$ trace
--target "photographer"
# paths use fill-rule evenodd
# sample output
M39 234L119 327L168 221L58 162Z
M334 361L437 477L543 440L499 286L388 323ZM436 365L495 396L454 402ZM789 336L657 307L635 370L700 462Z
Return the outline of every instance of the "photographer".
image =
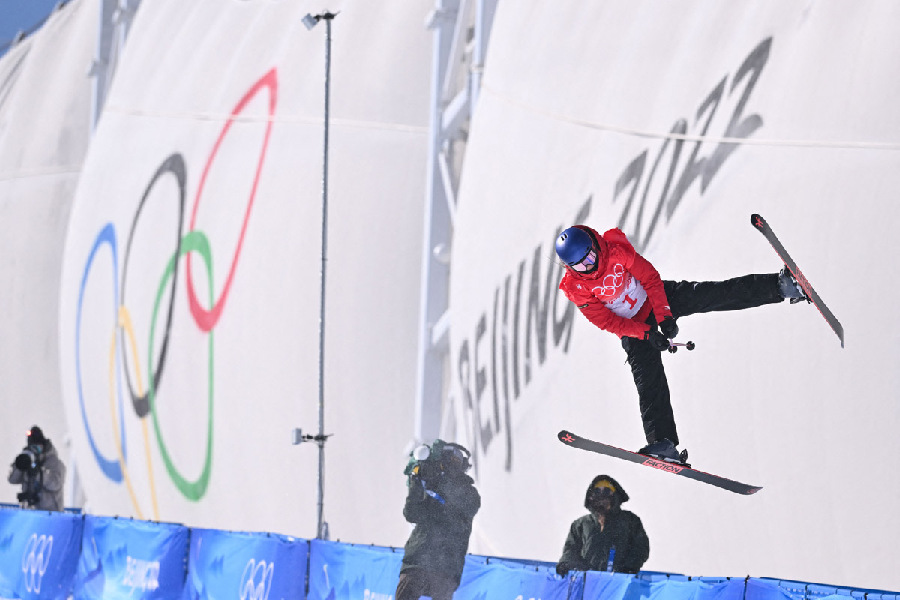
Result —
M66 469L51 441L46 438L39 427L35 426L29 430L27 437L27 445L17 457L11 466L8 482L12 484L21 484L23 490L17 494L17 498L23 508L52 511L60 511L64 509L63 491Z
M460 445L437 440L430 446L421 446L412 452L404 474L408 476L408 493L403 512L405 519L415 526L405 546L400 576L394 600L418 600L422 595L436 600L450 600L460 583L472 528L472 522L481 505L480 495L474 486L474 480L465 473L470 467L470 452Z

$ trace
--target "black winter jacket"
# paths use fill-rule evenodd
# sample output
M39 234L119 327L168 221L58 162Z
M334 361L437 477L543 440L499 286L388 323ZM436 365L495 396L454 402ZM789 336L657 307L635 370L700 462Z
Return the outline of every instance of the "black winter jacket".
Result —
M458 473L441 477L432 481L425 481L415 476L411 477L403 514L407 521L416 524L405 546L401 573L416 569L423 569L459 582L462 574L474 517L480 508L481 500L472 478L462 473ZM438 496L430 495L427 490Z
M559 564L566 566L565 570L607 570L607 566L611 547L615 546L613 571L625 573L637 573L649 557L649 540L639 517L633 513L622 509L618 509L606 516L605 526L602 530L594 514L589 514L575 520L571 525Z

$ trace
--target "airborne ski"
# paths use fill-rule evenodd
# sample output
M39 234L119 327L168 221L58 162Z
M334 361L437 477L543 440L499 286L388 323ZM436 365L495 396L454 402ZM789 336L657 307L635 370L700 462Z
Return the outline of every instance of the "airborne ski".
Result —
M709 484L738 494L750 495L759 491L762 487L749 485L694 469L682 464L661 460L584 438L564 430L559 432L558 439L565 444L580 449L594 452L640 464L659 470Z
M764 235L801 287L808 300L816 307L836 334L840 340L842 349L844 346L844 333L842 325L823 301L783 246L771 228L762 216L755 214L751 214L751 225Z

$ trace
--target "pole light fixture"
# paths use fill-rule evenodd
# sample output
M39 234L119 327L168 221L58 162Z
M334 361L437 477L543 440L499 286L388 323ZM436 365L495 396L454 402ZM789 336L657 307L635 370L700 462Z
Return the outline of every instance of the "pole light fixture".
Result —
M337 14L326 11L316 15L308 14L302 18L302 23L310 31L321 21L326 22L325 76L324 95L324 124L322 192L321 276L319 332L318 412L318 435L303 435L300 429L294 429L292 442L298 444L304 441L314 441L318 446L318 492L316 538L328 540L328 526L323 517L324 495L324 447L328 437L324 432L324 363L326 268L327 244L327 228L328 168L329 133L330 75L331 49L331 22Z

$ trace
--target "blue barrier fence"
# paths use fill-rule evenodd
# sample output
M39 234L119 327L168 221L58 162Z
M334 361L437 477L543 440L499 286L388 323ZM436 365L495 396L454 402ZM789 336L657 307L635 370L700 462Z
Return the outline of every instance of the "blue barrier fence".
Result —
M393 600L402 560L403 549L294 538L282 535L189 528L182 525L67 513L52 513L12 509L0 511L0 599L168 599L195 600L219 598L250 600L305 598L312 600ZM554 563L469 555L455 600L507 600L511 598L559 600L900 600L899 593L765 578L691 577L679 574L647 571L634 575L600 572L574 572L565 577L557 576Z

